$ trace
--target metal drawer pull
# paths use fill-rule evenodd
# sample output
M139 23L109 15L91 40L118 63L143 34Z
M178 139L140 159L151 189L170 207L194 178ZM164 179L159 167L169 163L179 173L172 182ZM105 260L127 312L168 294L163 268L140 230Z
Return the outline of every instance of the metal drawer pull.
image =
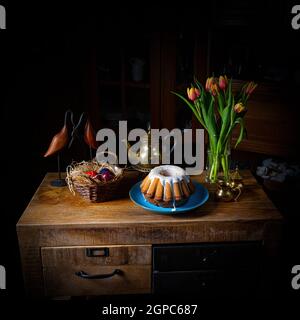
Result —
M119 269L115 269L112 273L106 274L102 274L90 275L84 272L85 271L80 271L75 273L76 276L86 279L103 279L113 277L115 275L121 275L123 272Z
M207 262L208 259L213 256L217 253L217 250L215 250L210 253L208 253L208 255L206 257L202 258L202 262Z
M86 252L87 257L108 257L109 255L109 248L88 248L87 247Z

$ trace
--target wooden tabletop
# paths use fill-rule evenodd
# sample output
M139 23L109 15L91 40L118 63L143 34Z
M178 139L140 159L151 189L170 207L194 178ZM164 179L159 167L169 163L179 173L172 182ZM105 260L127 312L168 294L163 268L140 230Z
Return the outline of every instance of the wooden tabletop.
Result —
M134 224L147 224L164 225L166 224L216 221L221 222L244 221L279 220L283 218L252 175L250 171L241 171L244 180L245 186L243 193L237 202L216 202L213 198L212 189L211 185L204 183L204 174L193 178L193 180L200 182L210 191L210 198L205 204L192 211L179 214L165 215L148 211L141 208L132 202L129 197L122 199L101 203L91 203L83 199L78 195L72 195L67 187L58 188L50 186L50 181L56 177L56 173L48 173L45 177L20 219L17 225L22 227L27 226L38 226L42 227L53 226L72 226L76 225L85 226L92 226L118 225L122 226Z

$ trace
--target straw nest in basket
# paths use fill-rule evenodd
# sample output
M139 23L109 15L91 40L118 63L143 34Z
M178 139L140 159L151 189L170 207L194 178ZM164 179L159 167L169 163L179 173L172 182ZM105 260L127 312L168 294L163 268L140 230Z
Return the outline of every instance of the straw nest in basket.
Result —
M119 184L122 179L123 175L123 170L116 165L112 165L105 163L100 163L96 161L92 161L88 162L84 161L79 163L73 163L67 167L67 174L66 181L71 192L75 195L76 191L84 198L92 202L101 202L111 200L117 197ZM95 172L99 173L104 168L108 169L111 173L111 179L103 181L99 175L93 176L90 175L90 172Z

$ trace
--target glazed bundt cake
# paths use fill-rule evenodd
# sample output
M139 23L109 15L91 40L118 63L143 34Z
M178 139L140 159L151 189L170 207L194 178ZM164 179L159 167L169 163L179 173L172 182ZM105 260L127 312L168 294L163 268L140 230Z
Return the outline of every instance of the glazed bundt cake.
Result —
M186 175L184 169L177 166L169 165L164 165L153 168L150 172L142 182L140 186L142 192L146 200L153 204L163 207L174 207L179 206L183 204L187 201L189 197L194 191L194 186L189 176Z

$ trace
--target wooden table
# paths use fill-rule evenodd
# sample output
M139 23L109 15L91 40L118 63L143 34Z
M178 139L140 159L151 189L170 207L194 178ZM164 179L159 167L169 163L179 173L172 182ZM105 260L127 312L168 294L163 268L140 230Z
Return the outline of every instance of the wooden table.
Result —
M128 198L102 203L90 203L70 193L67 187L57 188L50 186L50 182L55 176L54 172L47 174L17 224L17 229L25 286L29 295L38 296L63 296L126 293L149 293L153 291L155 265L159 265L160 252L166 252L166 266L170 260L168 248L180 257L185 255L184 243L191 251L186 251L186 261L189 261L188 252L199 254L205 270L211 268L216 269L226 261L237 261L239 266L238 255L245 251L234 251L230 245L257 243L262 244L264 258L276 256L280 239L282 217L249 171L242 171L245 185L245 189L239 201L227 203L214 201L211 186L204 183L210 191L210 198L206 204L191 212L174 215L163 215L147 211L137 206ZM216 259L207 265L207 255L203 258L203 252L208 252L207 246L214 249L208 255L221 252L222 258ZM110 277L102 279L84 279L81 270L90 275L99 274ZM204 175L192 178L200 183L204 182ZM193 268L190 263L184 266L190 273ZM225 256L230 252L229 259ZM172 245L177 248L174 252ZM180 244L179 250L176 244Z

